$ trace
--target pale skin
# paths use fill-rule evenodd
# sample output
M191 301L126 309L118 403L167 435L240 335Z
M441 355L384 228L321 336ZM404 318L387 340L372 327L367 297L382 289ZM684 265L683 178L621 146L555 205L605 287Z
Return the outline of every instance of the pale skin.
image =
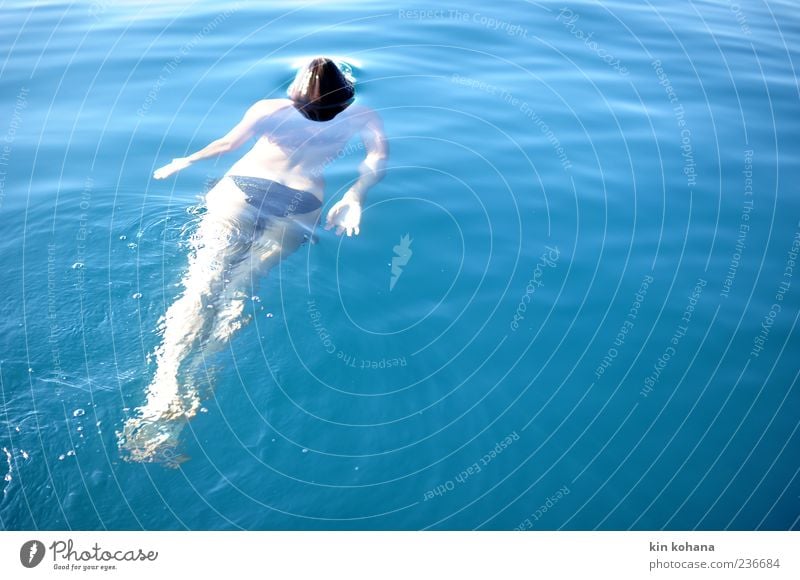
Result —
M325 229L335 228L338 235L345 233L350 236L359 234L362 208L368 190L383 177L388 148L380 117L372 110L364 106L352 105L339 114L332 121L318 122L307 119L296 110L289 99L270 99L257 102L247 111L241 121L224 136L189 156L175 159L154 172L154 179L164 179L198 161L234 151L253 138L257 139L255 145L229 169L226 175L239 175L267 178L292 188L310 192L322 200L324 189L323 170L353 136L359 136L363 143L366 155L359 167L359 178L327 214Z
M182 280L182 293L167 310L158 327L163 339L155 351L156 371L147 390L145 403L124 423L121 442L135 461L161 461L172 465L180 460L173 455L184 423L196 415L201 405L197 384L206 356L219 349L251 319L250 306L255 281L303 244L305 232L315 228L321 209L281 216L257 216L246 195L229 176L246 176L268 179L323 199L325 167L338 156L351 138L360 137L366 154L359 167L359 177L327 214L326 229L336 228L337 235L358 235L365 193L382 178L388 151L380 117L368 107L352 105L327 122L316 122L305 118L288 99L273 99L256 102L226 135L187 157L177 159L155 171L155 179L164 179L198 161L234 151L255 137L256 142L206 195L206 213L197 227L188 268Z

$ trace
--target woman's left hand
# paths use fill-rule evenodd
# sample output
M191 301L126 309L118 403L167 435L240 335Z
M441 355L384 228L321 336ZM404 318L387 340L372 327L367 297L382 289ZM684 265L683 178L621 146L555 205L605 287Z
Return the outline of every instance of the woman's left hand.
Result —
M336 234L340 235L346 231L347 236L358 235L362 211L361 203L353 196L345 194L344 198L332 206L327 215L327 220L325 228L327 231L336 226Z

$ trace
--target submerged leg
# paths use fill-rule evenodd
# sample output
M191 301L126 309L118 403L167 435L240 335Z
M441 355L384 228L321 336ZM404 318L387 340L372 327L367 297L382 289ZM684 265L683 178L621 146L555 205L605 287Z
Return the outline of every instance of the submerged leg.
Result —
M187 358L206 341L215 316L215 301L223 288L228 273L248 252L252 235L252 223L244 197L239 190L223 180L208 193L206 201L208 210L193 237L188 269L182 280L183 292L169 308L159 322L159 331L162 336L161 344L155 349L156 371L147 389L145 402L124 425L120 443L133 461L159 461L174 455L174 447L183 422L196 414L200 404L197 389L180 384L179 374Z
M245 313L247 305L255 291L259 280L281 260L296 251L306 239L305 230L298 227L296 223L290 220L272 218L261 224L257 230L247 257L234 267L220 296L219 306L210 335L211 340L220 345L227 343L233 335L250 321L250 316Z
M194 372L210 353L221 347L250 320L245 314L246 302L259 277L302 244L303 236L292 220L272 219L262 228L236 188L230 188L223 180L210 192L207 200L208 210L193 240L194 247L188 270L183 280L184 292L169 308L161 322L162 342L156 350L156 372L148 389L145 403L124 425L121 442L131 460L173 462L178 437L186 422L196 414L201 406L197 385L193 383Z

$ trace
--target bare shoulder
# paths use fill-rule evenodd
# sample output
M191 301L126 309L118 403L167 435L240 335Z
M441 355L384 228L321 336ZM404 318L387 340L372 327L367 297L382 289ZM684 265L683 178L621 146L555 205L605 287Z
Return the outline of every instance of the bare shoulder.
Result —
M271 114L286 107L291 105L291 101L286 98L281 98L277 99L263 99L256 102L252 105L248 111L248 113L252 113L253 115L264 116Z
M360 128L371 126L374 127L382 127L382 121L380 115L373 109L367 106L358 104L354 104L347 108L351 121Z

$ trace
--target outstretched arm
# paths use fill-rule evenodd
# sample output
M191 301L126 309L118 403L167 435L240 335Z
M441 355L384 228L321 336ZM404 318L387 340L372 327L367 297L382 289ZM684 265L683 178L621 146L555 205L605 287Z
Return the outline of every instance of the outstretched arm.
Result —
M326 230L336 226L337 236L345 232L350 236L354 234L358 235L360 231L361 210L368 190L382 179L385 173L385 164L388 157L388 145L383 128L383 124L377 113L370 111L369 116L361 132L361 137L365 146L366 156L359 167L360 176L350 189L346 192L341 200L332 206L327 215Z
M245 143L254 135L256 127L263 119L275 110L275 100L262 100L254 104L245 114L240 122L223 137L212 142L202 149L186 157L173 159L170 163L156 170L153 175L155 179L163 179L189 166L193 163L203 159L220 155L235 150Z

